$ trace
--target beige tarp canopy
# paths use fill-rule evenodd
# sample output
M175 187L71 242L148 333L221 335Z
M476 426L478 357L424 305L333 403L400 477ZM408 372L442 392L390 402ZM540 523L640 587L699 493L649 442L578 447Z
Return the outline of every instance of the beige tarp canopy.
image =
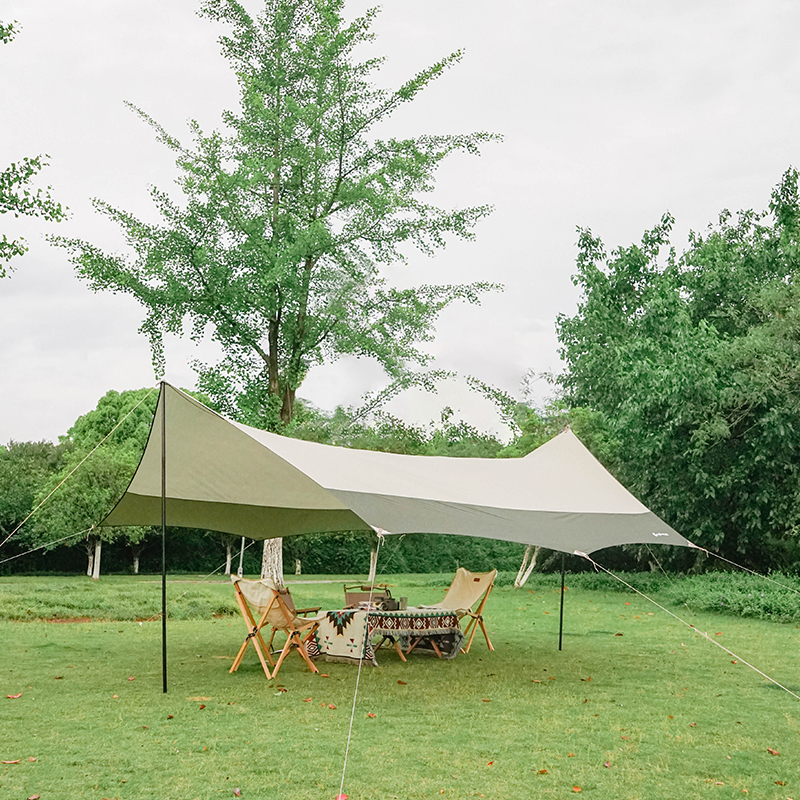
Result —
M167 525L212 529L259 539L305 533L379 529L397 534L418 532L469 535L538 545L570 553L577 551L589 553L608 546L629 543L691 545L628 492L597 461L571 431L565 431L525 457L517 459L477 459L401 455L342 448L287 438L229 421L172 386L163 383L155 420L142 460L125 494L102 525L157 525L161 523L162 415L165 400Z

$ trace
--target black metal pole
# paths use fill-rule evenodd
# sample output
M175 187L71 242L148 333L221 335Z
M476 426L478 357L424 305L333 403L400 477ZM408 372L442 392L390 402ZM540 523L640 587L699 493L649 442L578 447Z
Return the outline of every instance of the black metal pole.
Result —
M561 569L561 587L560 610L559 641L558 650L562 651L563 623L564 604L565 584L565 554L562 552Z
M162 671L163 693L167 693L167 616L166 593L166 386L164 381L161 381L161 401L162 405L161 424L162 443L161 452L161 527L162 549Z

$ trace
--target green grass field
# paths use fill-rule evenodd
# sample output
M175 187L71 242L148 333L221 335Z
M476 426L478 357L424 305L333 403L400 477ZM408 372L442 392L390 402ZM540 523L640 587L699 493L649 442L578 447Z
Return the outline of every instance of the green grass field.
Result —
M496 649L492 654L477 638L472 652L447 663L419 654L404 665L390 649L378 652L381 667L363 669L345 789L351 800L485 797L505 800L572 797L576 793L605 800L713 797L800 798L800 702L642 599L594 578L568 580L563 652L557 650L559 576L536 576L522 591L498 585L487 606L487 620ZM170 581L169 694L161 694L159 621L135 621L157 615L161 595L155 577L105 577L99 585L83 578L1 578L0 592L0 760L20 762L0 765L0 798L199 799L240 796L273 800L334 799L338 792L357 669L348 665L320 664L325 677L311 675L297 655L290 655L277 681L267 682L252 650L237 675L227 671L246 630L240 618L226 613L234 609L231 586L217 578L198 585L188 576ZM673 606L677 613L800 695L800 630L795 622L775 623ZM387 579L414 604L438 600L450 577L408 575ZM297 605L341 606L341 582L293 585ZM106 620L55 624L40 620L52 616Z

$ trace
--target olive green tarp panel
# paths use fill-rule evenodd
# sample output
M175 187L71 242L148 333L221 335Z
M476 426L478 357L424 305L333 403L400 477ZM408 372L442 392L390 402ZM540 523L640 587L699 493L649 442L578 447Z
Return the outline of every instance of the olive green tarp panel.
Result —
M342 448L283 437L229 421L173 387L165 383L144 455L125 495L102 525L157 524L160 520L161 476L161 412L166 398L166 467L167 523L172 526L211 528L259 539L310 532L381 529L395 533L440 533L470 535L533 544L567 552L590 552L621 543L691 544L645 507L606 471L571 431L565 431L522 459L483 459L413 456Z

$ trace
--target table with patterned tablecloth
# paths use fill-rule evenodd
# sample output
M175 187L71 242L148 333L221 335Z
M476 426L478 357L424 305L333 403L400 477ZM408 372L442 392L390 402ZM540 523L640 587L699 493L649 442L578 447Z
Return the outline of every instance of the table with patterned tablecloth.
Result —
M404 652L413 647L414 651L434 650L429 642L435 641L444 659L452 659L458 654L463 638L456 610L409 608L401 611L332 610L321 616L319 627L307 646L310 657L345 663L358 663L362 657L366 663L377 665L372 640L376 636L386 637L397 642Z

